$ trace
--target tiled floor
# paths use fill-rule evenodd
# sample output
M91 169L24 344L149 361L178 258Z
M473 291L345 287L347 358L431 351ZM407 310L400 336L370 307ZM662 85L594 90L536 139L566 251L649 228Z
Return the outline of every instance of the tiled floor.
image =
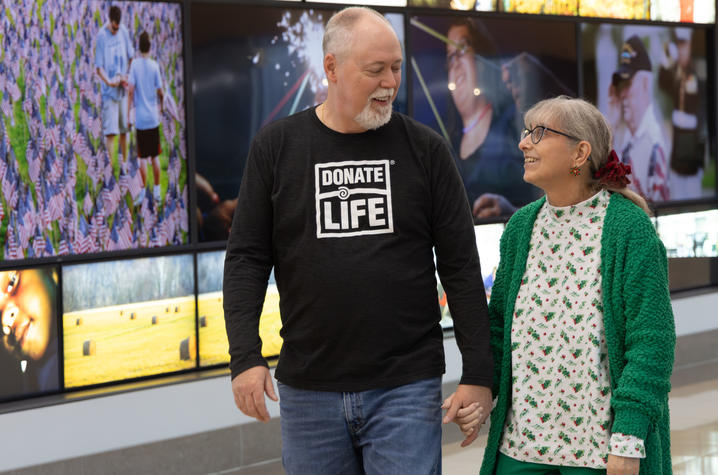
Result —
M670 395L670 402L672 437L672 450L675 475L707 475L718 474L718 379L682 386L673 390ZM460 442L443 445L443 473L449 475L477 474L486 444L486 433L484 429L475 442L467 448L460 448ZM221 473L240 475L278 475L284 473L278 460L270 463L235 471L226 471Z

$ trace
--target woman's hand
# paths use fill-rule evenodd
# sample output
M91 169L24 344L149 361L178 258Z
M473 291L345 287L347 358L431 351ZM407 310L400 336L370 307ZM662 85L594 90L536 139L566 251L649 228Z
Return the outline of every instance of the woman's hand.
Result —
M607 475L638 475L640 466L640 458L623 457L618 455L608 454L607 471Z

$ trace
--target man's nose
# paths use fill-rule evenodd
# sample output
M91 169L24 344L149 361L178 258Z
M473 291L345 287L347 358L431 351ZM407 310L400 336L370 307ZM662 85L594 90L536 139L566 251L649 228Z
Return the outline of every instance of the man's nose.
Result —
M389 89L397 89L397 78L394 72L390 68L388 72L382 76L380 84L381 87Z

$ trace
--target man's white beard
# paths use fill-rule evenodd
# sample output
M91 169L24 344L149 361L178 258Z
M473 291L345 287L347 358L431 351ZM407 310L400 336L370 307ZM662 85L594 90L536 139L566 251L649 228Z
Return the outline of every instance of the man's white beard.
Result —
M371 95L366 105L363 109L353 120L363 128L369 130L374 130L384 125L390 121L392 112L392 105L391 101L387 106L378 106L376 109L372 106L373 98L378 97L393 97L394 89L379 88Z

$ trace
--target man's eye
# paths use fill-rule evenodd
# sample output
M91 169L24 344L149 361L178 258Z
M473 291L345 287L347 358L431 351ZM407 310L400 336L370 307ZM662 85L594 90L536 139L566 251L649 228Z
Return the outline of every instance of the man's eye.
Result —
M10 276L6 290L6 293L9 294L13 293L19 283L19 272L15 271L10 274Z

